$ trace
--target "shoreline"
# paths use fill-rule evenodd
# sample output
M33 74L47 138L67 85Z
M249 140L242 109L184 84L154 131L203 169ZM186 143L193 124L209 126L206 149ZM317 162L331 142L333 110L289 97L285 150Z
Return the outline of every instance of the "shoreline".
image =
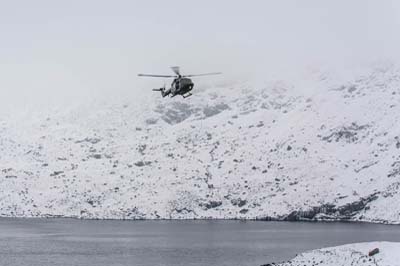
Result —
M160 221L229 221L252 222L275 222L298 223L324 223L326 224L333 223L364 224L382 225L395 226L400 226L400 222L396 223L384 222L362 221L358 220L346 220L348 219L340 220L341 219L333 220L328 219L314 220L305 219L293 220L288 220L276 218L268 218L264 219L256 218L249 219L237 218L178 218L139 218L135 219L129 218L130 219L120 218L92 218L73 216L64 216L51 215L47 216L0 216L0 220L5 219L27 219L37 220L54 220L59 219L89 221L127 221L125 222L134 221L149 221L153 222Z

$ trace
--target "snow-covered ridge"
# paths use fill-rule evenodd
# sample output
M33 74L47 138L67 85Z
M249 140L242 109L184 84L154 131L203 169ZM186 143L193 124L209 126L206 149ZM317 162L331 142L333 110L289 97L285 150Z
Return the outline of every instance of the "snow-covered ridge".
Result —
M152 94L140 100L85 106L64 111L15 117L0 118L0 216L66 216L86 218L148 219L167 218L217 218L345 220L400 223L400 70L392 64L370 68L342 79L331 73L314 72L302 80L290 81L273 80L256 86L248 84L198 90L190 99L158 99Z
M320 249L311 251L300 254L288 262L276 264L274 263L264 265L273 266L271 265L282 266L313 266L317 265L332 266L339 266L337 265L346 266L358 265L369 266L396 266L400 265L400 256L399 252L400 248L400 243L392 242L368 242L366 243L359 243ZM379 252L373 255L368 253L375 250Z

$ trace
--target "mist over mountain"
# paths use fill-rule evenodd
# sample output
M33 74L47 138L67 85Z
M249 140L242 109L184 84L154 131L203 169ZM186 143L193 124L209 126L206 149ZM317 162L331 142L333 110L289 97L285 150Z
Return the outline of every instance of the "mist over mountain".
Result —
M106 99L118 95L122 98L129 98L136 104L137 95L150 88L161 86L165 80L138 79L137 73L171 74L169 66L180 65L183 73L199 73L221 71L224 75L215 79L197 80L196 87L202 83L230 82L240 80L261 80L278 78L288 80L287 73L297 73L308 67L334 66L339 68L372 62L376 60L398 60L400 41L399 33L400 23L398 14L400 7L397 1L335 1L329 4L314 0L298 3L291 1L268 2L257 0L250 3L224 0L216 2L208 0L188 5L180 0L146 2L118 0L111 4L104 0L73 1L62 3L46 0L33 3L26 1L5 2L0 11L0 28L3 34L0 44L0 113L8 113L14 108L35 110L46 106L68 108L72 105Z

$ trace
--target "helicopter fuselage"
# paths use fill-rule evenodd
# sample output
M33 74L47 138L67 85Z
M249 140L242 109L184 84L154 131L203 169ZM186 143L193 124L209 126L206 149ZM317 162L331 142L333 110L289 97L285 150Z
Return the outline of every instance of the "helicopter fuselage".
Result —
M171 84L171 97L173 97L177 95L181 95L183 96L187 94L193 89L194 85L194 84L191 79L183 77L179 77L175 79L174 79L172 83Z

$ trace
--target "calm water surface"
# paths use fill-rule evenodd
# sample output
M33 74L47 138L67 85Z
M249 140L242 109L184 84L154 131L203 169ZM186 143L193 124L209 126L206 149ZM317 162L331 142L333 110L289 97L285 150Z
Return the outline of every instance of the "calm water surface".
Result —
M256 266L269 262L286 260L303 251L323 247L356 242L380 240L393 241L400 241L400 226L394 226L367 224L335 223L308 223L237 221L96 221L65 219L0 219L0 265L33 266L92 266L131 265L140 266L173 265L198 266L203 265Z

